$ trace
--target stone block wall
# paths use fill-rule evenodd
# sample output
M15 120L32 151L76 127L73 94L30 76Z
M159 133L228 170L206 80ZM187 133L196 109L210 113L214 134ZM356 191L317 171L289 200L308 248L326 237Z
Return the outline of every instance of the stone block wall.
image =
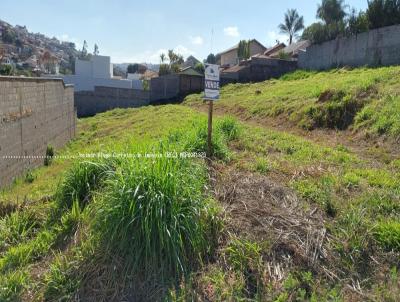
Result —
M7 185L16 177L33 168L43 164L44 158L34 158L45 156L47 146L52 145L56 150L61 147L75 135L76 119L76 113L74 107L74 91L73 86L65 86L62 80L56 79L11 77L0 77L0 187Z

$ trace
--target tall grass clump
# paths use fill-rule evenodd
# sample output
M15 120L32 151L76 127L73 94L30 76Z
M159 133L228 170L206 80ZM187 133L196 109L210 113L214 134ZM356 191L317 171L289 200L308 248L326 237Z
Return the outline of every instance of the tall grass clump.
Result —
M231 116L228 116L218 120L216 125L217 131L221 131L222 133L225 137L227 141L232 141L238 139L240 135L241 131L241 129L238 122L235 118Z
M378 223L375 229L374 236L380 246L387 250L392 251L400 251L400 222L396 221L384 221Z
M91 161L93 162L86 161L75 164L67 173L56 194L59 209L71 209L74 201L77 200L82 208L88 203L93 191L100 187L106 177L113 169L115 162L111 160L106 162L100 161Z
M211 247L208 236L211 212L203 194L206 179L204 167L187 159L160 156L151 158L147 157L135 157L123 159L111 177L106 181L107 185L102 194L96 202L96 215L93 225L93 229L100 239L101 250L106 252L106 255L123 259L126 270L144 278L158 275L165 281L171 278L177 278L201 261ZM163 147L159 154L164 154L167 150Z
M229 116L218 120L214 124L212 136L212 156L218 159L228 160L230 156L229 147L228 149L227 143L236 139L239 137L241 129L236 119ZM192 129L184 132L184 135L180 135L180 141L183 142L183 149L188 152L207 152L207 144L208 128L206 119L201 119L198 121L194 122Z

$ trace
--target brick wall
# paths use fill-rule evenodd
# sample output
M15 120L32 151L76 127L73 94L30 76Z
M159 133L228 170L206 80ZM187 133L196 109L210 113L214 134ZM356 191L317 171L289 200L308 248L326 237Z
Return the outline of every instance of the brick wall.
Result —
M72 86L65 86L62 80L56 79L9 77L0 77L0 188L9 183L17 176L23 174L26 170L43 164L43 159L36 159L31 156L45 156L47 144L54 146L56 150L61 147L75 135L76 115L74 108L74 92ZM9 159L4 156L26 156L30 158Z

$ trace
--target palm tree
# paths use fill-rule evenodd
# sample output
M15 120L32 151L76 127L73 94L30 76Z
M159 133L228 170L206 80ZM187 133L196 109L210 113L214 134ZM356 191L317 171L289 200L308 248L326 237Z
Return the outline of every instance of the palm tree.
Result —
M166 58L166 55L163 53L161 53L160 56L161 63L164 63Z
M345 11L346 7L348 7L344 4L344 0L322 0L322 3L318 6L317 13L317 18L321 19L322 20L328 25L333 24L337 24L341 21L343 21L344 17L347 15Z
M304 29L304 20L303 16L300 17L296 9L290 9L286 12L285 17L285 21L279 25L279 30L280 28L281 33L287 34L289 37L289 44L292 44L294 36L295 37L297 37L297 33L301 30Z

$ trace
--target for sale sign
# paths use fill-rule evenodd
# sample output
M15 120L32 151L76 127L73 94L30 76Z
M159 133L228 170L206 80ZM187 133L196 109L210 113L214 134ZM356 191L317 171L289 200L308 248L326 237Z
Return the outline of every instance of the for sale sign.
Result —
M220 91L220 78L219 65L207 64L205 66L205 94L204 99L209 100L217 100L219 99Z

